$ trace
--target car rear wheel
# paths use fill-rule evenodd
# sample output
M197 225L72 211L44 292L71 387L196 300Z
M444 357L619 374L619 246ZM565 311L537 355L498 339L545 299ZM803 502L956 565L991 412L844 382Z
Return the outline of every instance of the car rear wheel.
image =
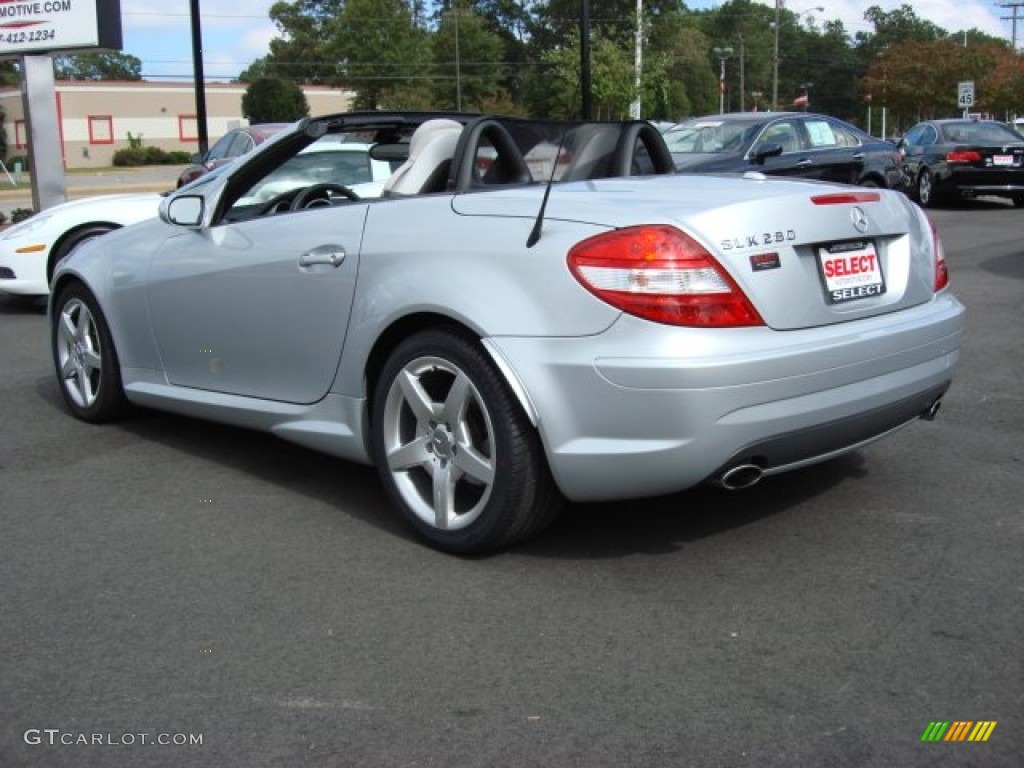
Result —
M375 463L390 495L417 532L436 548L465 555L503 548L534 534L555 518L562 501L550 474L537 433L507 385L476 340L456 329L433 329L409 337L394 350L381 370L372 407L372 445Z
M1024 206L1024 195L1016 195L1012 197L1012 202L1014 206L1019 208Z
M51 253L47 270L47 278L48 282L52 281L52 276L57 264L75 249L89 240L107 233L116 228L106 225L97 224L88 226L69 234L59 246Z
M927 207L935 203L935 194L932 175L927 169L923 169L919 174L916 186L916 193L917 199L921 206Z
M128 406L122 386L118 360L107 324L94 299L82 284L73 284L63 289L55 302L51 331L51 341L54 364L63 399L74 416L91 423L102 423L123 415Z

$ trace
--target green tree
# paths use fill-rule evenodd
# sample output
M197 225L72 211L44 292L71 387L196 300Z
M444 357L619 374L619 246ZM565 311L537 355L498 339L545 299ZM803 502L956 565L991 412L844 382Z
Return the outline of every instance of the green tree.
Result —
M433 100L436 107L444 109L461 109L469 111L485 111L502 98L504 81L502 64L503 40L489 29L488 21L457 1L450 10L443 12L433 40L434 67Z
M280 78L259 78L247 88L241 103L243 115L253 123L278 122L288 122L296 120L309 114L309 105L301 88L294 83Z
M55 78L61 80L85 80L94 81L105 80L138 81L142 79L141 71L142 63L140 59L132 55L119 52L92 52L63 56L55 56L54 61Z
M630 105L635 95L635 76L632 50L627 54L621 47L600 32L594 32L591 37L591 68L593 116L597 119L623 119L628 117ZM550 85L554 98L549 117L572 118L579 115L580 94L579 90L580 72L579 37L577 32L569 35L566 45L545 54L543 61L548 68Z
M337 73L337 63L329 49L332 37L345 4L343 0L296 0L292 2L279 0L270 7L269 15L281 36L270 40L268 56L256 61L239 76L243 82L251 82L260 77L275 76L298 82L331 82Z
M429 69L431 58L429 34L415 25L411 8L404 0L347 0L333 32L329 53L338 63L338 73L332 82L349 87L356 92L355 107L363 109L394 108L423 108L430 105L432 97Z

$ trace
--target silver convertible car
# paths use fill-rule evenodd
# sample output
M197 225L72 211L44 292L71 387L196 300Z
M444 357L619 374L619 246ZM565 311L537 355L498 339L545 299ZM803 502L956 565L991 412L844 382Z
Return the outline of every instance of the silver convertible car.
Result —
M391 499L417 532L438 549L462 554L495 550L531 536L551 521L563 502L634 498L674 492L708 481L733 489L851 451L916 420L933 418L957 368L964 313L950 289L940 238L922 211L901 193L764 177L677 175L660 133L644 122L560 124L483 116L371 113L300 120L201 188L168 196L154 219L88 242L58 265L50 302L52 350L59 387L72 414L89 422L107 422L134 404L259 429L335 456L376 466ZM346 131L363 134L373 156L396 167L381 189L353 190L317 175L265 199L264 182L306 147Z

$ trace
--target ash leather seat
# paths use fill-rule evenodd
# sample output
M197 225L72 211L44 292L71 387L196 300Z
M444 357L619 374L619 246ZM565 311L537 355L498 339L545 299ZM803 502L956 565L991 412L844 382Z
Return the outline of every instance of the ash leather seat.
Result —
M447 187L448 173L463 126L455 120L440 118L426 121L417 128L410 139L409 157L386 181L383 188L383 196L413 195L444 191Z

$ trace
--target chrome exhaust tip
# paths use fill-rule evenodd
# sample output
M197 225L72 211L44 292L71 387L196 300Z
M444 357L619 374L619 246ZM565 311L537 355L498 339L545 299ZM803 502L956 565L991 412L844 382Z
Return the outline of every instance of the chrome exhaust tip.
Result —
M921 415L920 418L927 421L931 421L935 419L941 406L941 398L937 398Z
M716 482L720 486L728 490L741 490L749 488L758 483L764 475L764 471L759 465L747 463L734 466L721 474Z

